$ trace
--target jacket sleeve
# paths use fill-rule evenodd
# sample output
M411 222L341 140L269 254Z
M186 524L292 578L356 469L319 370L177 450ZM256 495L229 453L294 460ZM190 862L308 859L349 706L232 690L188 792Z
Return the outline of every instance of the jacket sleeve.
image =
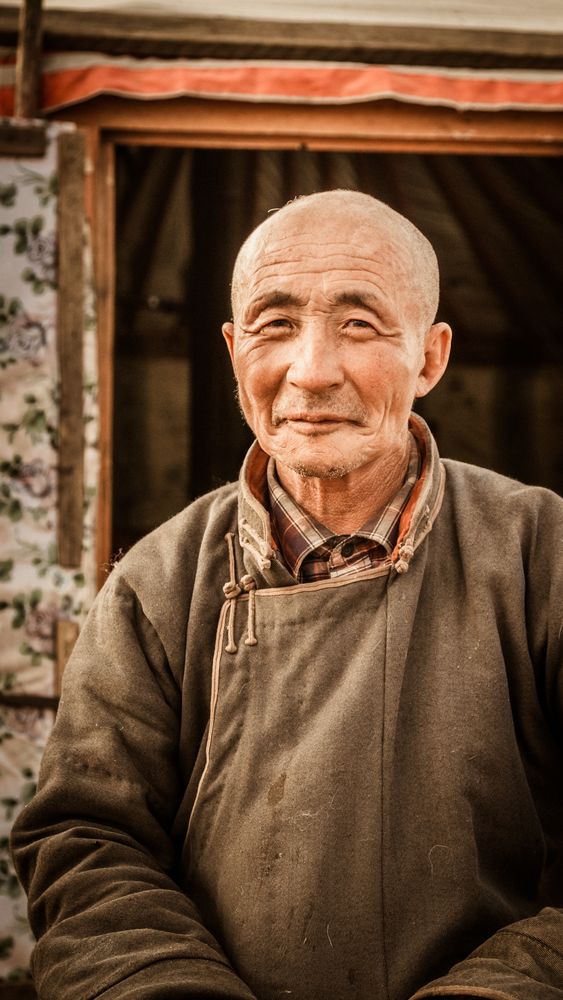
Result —
M419 990L410 1000L435 1000L446 998L457 1000L563 1000L563 781L559 781L559 802L553 804L558 816L558 842L552 837L546 851L546 858L557 874L551 878L551 885L560 887L538 914L506 926L498 931L465 959L454 966L447 975ZM534 490L533 495L543 501L533 509L528 508L525 520L523 555L526 597L526 624L530 658L535 671L538 696L545 717L545 737L559 747L560 776L563 780L563 515L563 502L556 495L544 490ZM529 491L522 486L523 495Z
M453 967L447 975L418 991L411 1000L438 1000L443 997L452 1000L536 1000L563 1000L563 912L558 909L546 907L536 916L507 926L499 931L463 961Z
M12 838L13 859L29 899L30 924L38 940L32 962L37 993L44 1000L126 1000L164 1000L198 998L252 1000L253 993L236 975L219 945L202 923L195 906L174 881L176 855L170 833L182 792L178 763L180 696L178 678L173 676L161 641L132 591L120 578L117 568L96 601L68 664L56 724L44 757L37 794L15 823Z

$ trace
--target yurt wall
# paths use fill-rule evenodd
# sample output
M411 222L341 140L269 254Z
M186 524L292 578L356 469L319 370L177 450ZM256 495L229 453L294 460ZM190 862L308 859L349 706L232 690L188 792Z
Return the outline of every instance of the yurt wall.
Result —
M42 752L54 723L63 669L75 639L96 594L96 498L99 475L96 330L89 235L83 224L84 159L82 138L73 125L10 122L0 136L0 454L0 998L33 997L29 968L33 939L26 918L26 900L10 859L9 836L13 819L34 793Z

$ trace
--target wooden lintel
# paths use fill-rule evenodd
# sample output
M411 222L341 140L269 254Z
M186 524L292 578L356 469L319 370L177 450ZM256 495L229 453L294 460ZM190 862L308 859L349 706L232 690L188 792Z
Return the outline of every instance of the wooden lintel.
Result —
M84 190L85 143L82 132L61 133L58 139L58 167L59 189L58 212L58 299L57 316L59 368L60 379L59 432L58 562L65 567L80 567L82 551L84 484L83 468L84 452L83 389L84 270L83 241L85 209Z
M563 67L563 32L409 25L404 23L390 24L365 24L281 21L110 11L46 10L43 17L44 47L48 51L83 50L142 56L175 57L314 59L421 64L460 66L467 65L486 67L527 66ZM0 5L0 44L13 44L16 27L13 8Z
M19 23L19 32L16 62L15 115L20 118L27 119L37 117L39 106L41 64L41 46L42 32L41 28L42 14L42 0L22 0Z
M461 112L454 109L420 106L386 100L353 105L313 105L251 104L242 102L181 98L170 100L135 101L117 97L102 96L53 114L52 118L71 119L83 127L96 126L115 143L214 147L269 148L299 148L366 151L532 153L559 156L563 151L563 116L547 112Z
M42 123L19 122L13 119L0 119L0 156L11 156L40 157L44 155L46 148L46 125Z

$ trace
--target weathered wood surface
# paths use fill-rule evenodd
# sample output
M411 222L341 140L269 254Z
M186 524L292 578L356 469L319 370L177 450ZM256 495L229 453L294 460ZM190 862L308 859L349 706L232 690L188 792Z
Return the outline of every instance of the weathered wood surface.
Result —
M420 106L391 101L382 101L346 106L339 105L307 106L185 99L134 101L116 97L102 96L75 107L53 114L53 118L71 119L83 126L111 130L112 141L166 145L216 147L242 146L246 148L295 148L430 152L540 153L558 155L563 152L563 116L547 112L463 112L453 109ZM101 188L102 214L107 210L111 193Z
M58 619L56 623L56 663L55 686L56 694L60 695L64 670L79 634L79 627L76 622L65 619Z
M37 994L33 986L27 983L13 984L0 983L0 1000L37 1000Z
M27 694L11 695L10 693L0 692L0 705L17 709L27 708L56 710L58 706L59 700L57 696L46 696ZM3 995L0 991L0 1000L3 1000ZM4 985L0 983L0 986Z
M95 158L95 181L93 205L94 233L94 251L98 349L99 459L98 502L96 526L96 555L98 570L98 587L102 586L111 567L113 552L112 538L113 474L114 361L115 339L116 227L115 212L115 147L111 138L100 139L96 147L92 136L91 151Z
M0 120L0 156L12 156L39 157L44 155L46 148L46 133L45 126L41 124L19 123L12 121Z
M84 170L85 150L84 137L80 132L60 134L58 141L59 198L58 203L58 302L57 315L60 386L59 431L59 498L58 521L58 562L65 567L79 567L81 559L83 526L83 502L84 494L83 471L84 449L83 398L84 267L83 258L84 192Z
M143 56L179 57L316 59L417 64L491 66L542 66L555 68L563 66L563 31L557 27L549 31L549 19L544 20L547 30L459 27L401 23L334 23L319 21L262 20L236 17L217 17L123 13L116 11L47 10L43 16L43 48L48 51L83 50ZM0 6L0 44L13 46L17 31L17 14L12 7Z
M42 35L42 0L22 0L19 22L19 33L16 62L15 115L21 118L33 118L37 116L40 100L41 51Z

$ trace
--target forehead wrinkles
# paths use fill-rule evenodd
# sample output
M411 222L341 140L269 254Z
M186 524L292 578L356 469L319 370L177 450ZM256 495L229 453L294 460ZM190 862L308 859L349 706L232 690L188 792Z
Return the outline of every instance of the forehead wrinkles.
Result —
M384 319L401 323L404 312L404 297L402 293L402 283L390 280L388 275L381 277L372 270L354 269L347 267L345 271L333 273L324 268L315 273L316 280L312 280L313 272L309 269L302 273L292 273L290 282L285 281L277 269L249 284L242 311L247 322L269 307L269 295L295 295L295 305L308 310L331 310L344 304L338 300L347 294L363 299L367 307Z
M250 277L248 283L248 288L253 290L272 283L286 286L293 278L301 284L301 279L305 280L314 276L322 276L325 280L321 283L324 288L329 281L341 283L360 282L375 285L383 289L392 286L396 287L398 282L390 282L388 273L377 271L372 267L368 268L360 265L353 267L349 264L332 266L324 262L312 267L309 263L300 268L297 263L290 269L285 268L282 272L277 265L265 267Z
M282 268L284 276L294 273L290 268L297 267L297 274L309 269L313 273L326 270L327 266L337 270L355 270L359 268L369 273L374 272L380 274L386 271L396 277L407 273L411 268L410 256L403 246L398 245L389 239L380 241L377 246L367 246L359 237L363 234L358 234L357 243L346 241L326 241L302 239L292 241L289 247L285 245L286 236L283 240L260 246L248 263L247 273L250 278L261 276L272 268Z
M308 297L315 291L310 283L313 278L322 280L315 280L314 287L330 300L351 285L359 287L363 286L386 299L395 299L398 291L405 287L402 273L390 270L386 260L376 260L358 255L353 258L348 257L339 259L326 256L319 259L315 257L284 259L282 268L276 258L265 262L247 277L246 291L243 295L247 303L265 294L272 288L294 290L306 286Z

